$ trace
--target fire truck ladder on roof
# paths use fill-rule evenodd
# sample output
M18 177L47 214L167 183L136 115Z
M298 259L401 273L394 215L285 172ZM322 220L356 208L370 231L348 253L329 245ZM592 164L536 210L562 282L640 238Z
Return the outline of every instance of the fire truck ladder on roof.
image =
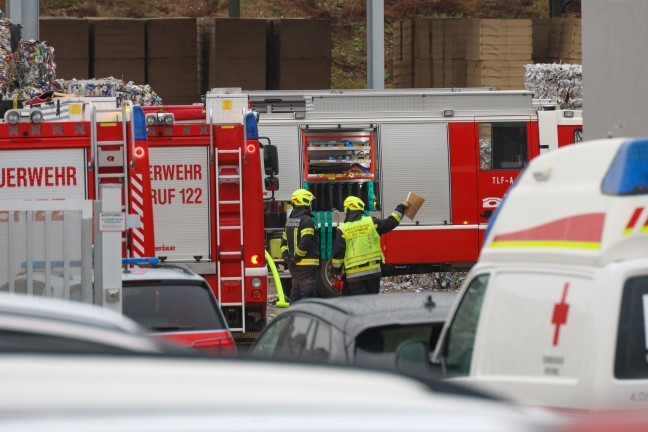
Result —
M93 154L93 159L95 163L94 176L95 199L101 199L99 191L101 184L113 183L122 185L123 201L122 210L127 216L130 212L127 194L129 186L129 180L128 169L129 165L128 154L134 155L134 148L127 152L128 136L127 126L128 116L132 111L132 101L123 101L120 108L97 109L94 105L92 109L91 124L92 130L91 134ZM115 140L99 140L98 127L99 123L121 123L121 139ZM130 254L130 245L126 244L126 259ZM128 236L126 235L122 238L123 243L128 243ZM134 135L131 139L131 146L135 147ZM130 130L134 134L134 127ZM114 119L109 118L114 115Z
M218 296L220 304L229 323L228 311L240 307L240 327L230 325L230 331L236 331L245 332L245 295L244 282L243 225L242 156L242 147L237 143L237 149L220 149L216 145L214 149L215 155L214 159L217 182L215 198L216 216L217 260ZM226 284L237 283L240 287L240 301L232 301L224 302L222 295L224 281ZM213 126L210 115L210 138L214 143ZM238 231L239 235L224 234L223 231ZM224 235L227 235L228 241L225 247L222 242ZM226 261L228 265L223 265L222 261ZM232 209L226 212L225 207ZM224 218L225 213L230 217ZM236 237L239 241L235 242Z

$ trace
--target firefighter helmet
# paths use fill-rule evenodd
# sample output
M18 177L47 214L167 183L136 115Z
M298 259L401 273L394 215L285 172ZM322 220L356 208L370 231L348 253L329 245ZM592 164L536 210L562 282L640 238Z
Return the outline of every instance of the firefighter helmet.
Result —
M294 206L309 206L315 198L312 193L305 189L298 189L293 192L292 197L292 202Z
M350 196L345 199L343 206L344 204L344 212L351 211L359 210L363 211L365 207L365 205L363 201L359 198L354 196Z

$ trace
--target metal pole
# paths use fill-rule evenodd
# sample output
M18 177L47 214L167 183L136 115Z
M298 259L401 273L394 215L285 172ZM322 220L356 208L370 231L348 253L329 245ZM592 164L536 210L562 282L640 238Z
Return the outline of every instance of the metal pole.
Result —
M6 0L7 16L13 24L20 24L23 28L22 32L24 39L30 39L39 40L39 0Z
M372 89L384 89L384 0L367 0L367 88Z
M562 5L563 1L561 0L549 0L550 16L550 18L557 17L561 17L562 15Z
M240 0L229 0L228 4L229 10L229 17L232 18L240 18Z

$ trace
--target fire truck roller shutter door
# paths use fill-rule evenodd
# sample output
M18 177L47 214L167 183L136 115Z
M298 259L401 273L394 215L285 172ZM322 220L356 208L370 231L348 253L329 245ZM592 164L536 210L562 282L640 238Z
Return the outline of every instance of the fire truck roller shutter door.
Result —
M441 225L451 220L450 191L450 171L448 133L447 123L415 123L403 124L385 123L381 125L381 188L383 207L387 213L411 191L415 191L433 205L424 205L416 216L416 222L404 217L400 225L415 225L417 222L422 225ZM407 151L403 150L406 145Z

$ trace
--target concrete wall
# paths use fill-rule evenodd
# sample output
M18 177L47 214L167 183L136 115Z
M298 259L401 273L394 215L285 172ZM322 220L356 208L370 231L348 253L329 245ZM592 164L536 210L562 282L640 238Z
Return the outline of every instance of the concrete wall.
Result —
M583 97L584 139L604 138L610 134L616 137L625 136L648 136L648 59L646 52L648 45L648 27L645 20L648 15L648 0L588 0L582 2L583 62Z

